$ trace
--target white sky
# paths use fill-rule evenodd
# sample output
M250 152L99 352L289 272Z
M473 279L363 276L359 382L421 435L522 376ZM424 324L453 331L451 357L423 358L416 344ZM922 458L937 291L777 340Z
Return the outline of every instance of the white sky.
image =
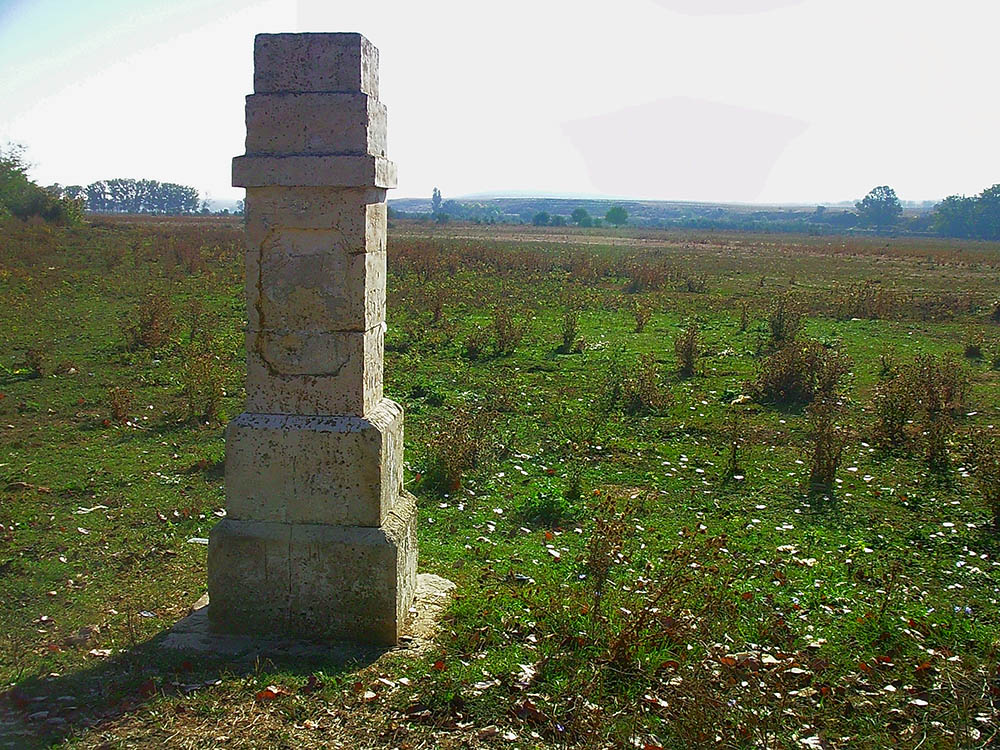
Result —
M1000 181L996 135L1000 121L1000 98L996 93L996 33L1000 25L1000 3L990 0L514 0L496 4L470 1L342 0L0 0L0 140L25 144L39 183L85 184L104 177L143 177L192 185L215 199L242 197L230 184L230 158L243 152L243 97L252 92L252 39L255 32L361 31L381 50L381 99L389 108L389 155L399 166L399 188L389 197L426 196L438 185L447 198L477 192L528 191L682 200L810 203L858 198L875 185L890 184L904 200L932 199L955 193L971 194Z

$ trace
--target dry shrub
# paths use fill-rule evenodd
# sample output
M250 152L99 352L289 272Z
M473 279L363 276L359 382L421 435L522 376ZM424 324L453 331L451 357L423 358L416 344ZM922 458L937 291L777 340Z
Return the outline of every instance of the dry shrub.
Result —
M758 402L787 405L811 403L815 398L833 396L841 380L850 368L850 359L835 350L829 350L814 339L798 343L791 343L773 353L762 363L752 389Z
M659 413L665 410L673 400L663 384L659 365L652 353L641 354L634 366L627 366L620 363L614 363L604 390L604 397L616 404L628 415L639 415Z
M922 419L925 458L930 465L939 467L947 464L947 442L954 430L955 419L964 409L970 387L968 374L951 354L938 359L930 355L922 355L917 357L907 377L912 378L912 387Z
M916 413L917 404L913 394L911 384L907 378L897 375L881 382L876 387L872 398L871 407L874 418L874 442L884 448L897 448L902 446L910 439L909 428Z
M973 475L991 513L996 532L1000 532L1000 430L992 426L991 428L977 431L972 440L969 452Z
M145 302L140 306L131 322L127 322L124 328L124 333L127 347L130 351L143 348L154 350L160 349L169 341L171 332L174 326L174 312L170 301L165 295L155 293L147 295Z
M981 302L977 296L970 292L931 292L922 294L911 293L905 301L905 305L902 312L905 317L926 321L945 321L972 314L981 306Z
M967 371L953 355L947 354L938 359L931 355L921 355L916 357L908 375L912 380L921 411L928 413L944 413L951 417L955 417L965 409L970 387L969 375Z
M188 346L193 346L205 351L210 350L215 347L215 334L219 327L219 320L218 315L208 309L201 300L195 298L187 302L182 311L188 331Z
M477 326L476 328L465 337L462 344L463 356L467 359L474 361L482 359L486 354L487 348L489 344L489 335L485 330Z
M969 359L974 359L978 360L983 358L983 350L984 340L981 334L970 332L965 341L963 351L965 357Z
M947 462L947 442L954 430L955 418L965 410L970 387L969 374L951 354L938 359L931 355L919 355L909 367L902 368L892 377L881 382L876 388L872 399L871 408L874 415L874 440L885 448L899 448L909 446L918 437L922 438L925 458L932 465L940 466Z
M714 654L691 658L688 644L721 642L726 631L734 631L738 612L734 597L725 595L733 581L731 556L725 549L726 537L696 537L687 532L679 545L654 561L637 559L632 502L608 500L594 508L594 524L586 544L583 584L565 587L556 603L546 591L526 598L538 631L552 647L543 658L546 671L568 674L570 681L552 709L560 724L550 735L564 745L576 747L632 747L634 738L624 726L606 719L642 696L643 712L657 715L664 731L677 739L669 747L708 746L724 714L732 714L728 694L719 687L732 681L713 679L720 665ZM599 701L601 711L584 708L589 701ZM534 718L546 720L540 711Z
M630 530L629 519L635 510L632 504L622 502L613 494L602 495L593 511L594 527L588 539L584 559L584 565L593 594L595 607L599 605L606 585L614 565L620 562L627 534Z
M743 300L741 304L741 311L739 328L740 332L745 332L749 325L750 300Z
M791 343L796 339L802 327L803 322L801 312L788 294L782 294L775 299L768 317L768 327L772 344L779 346Z
M498 414L494 409L476 405L464 404L458 406L440 426L437 432L428 443L426 468L421 477L421 485L429 491L440 493L453 492L461 488L463 476L469 471L483 464L497 450L497 430Z
M494 346L497 356L506 356L512 354L521 342L528 329L529 321L528 315L516 316L506 302L494 306L492 325L493 323Z
M677 360L679 374L685 378L693 376L695 372L696 362L699 352L699 332L697 324L691 322L674 340L674 349Z
M649 305L637 300L632 306L632 313L635 323L634 332L638 334L642 332L652 316L652 309Z
M25 352L25 363L32 377L42 377L49 373L51 368L51 361L48 349L46 346L29 347Z
M725 440L729 448L726 471L726 480L736 477L745 475L745 470L742 464L741 455L750 434L748 414L743 405L747 397L743 396L732 402L727 413L724 429Z
M439 324L443 318L443 311L445 294L445 290L441 287L436 287L431 298L432 324Z
M708 290L708 277L704 274L696 276L687 276L682 283L682 291L697 294L705 294Z
M889 318L898 314L900 299L898 294L881 286L881 281L867 280L834 290L834 311L837 318L842 320L854 318L876 320Z
M831 492L835 478L847 440L845 430L836 423L844 417L843 403L832 398L825 397L815 400L808 408L808 426L807 435L810 457L810 490L816 492Z
M184 269L187 273L192 275L204 272L206 268L205 260L202 254L202 249L201 244L180 242L173 243L173 257L176 264Z
M182 381L182 394L186 409L187 418L192 421L211 422L223 419L222 402L224 395L224 373L222 363L217 355L206 351L190 351L184 362Z
M880 353L879 358L879 364L878 377L883 379L893 376L898 372L898 368L896 360L896 352L889 350Z
M669 263L663 262L657 264L646 261L637 262L630 259L625 262L625 267L618 273L628 279L625 292L631 294L660 290L670 284L681 280L682 276L678 268Z
M579 317L577 309L571 305L564 313L562 325L562 342L557 351L563 354L582 351L582 339L579 338Z
M113 419L116 423L123 424L129 420L129 414L132 409L135 399L132 390L124 386L112 386L107 390L108 406Z

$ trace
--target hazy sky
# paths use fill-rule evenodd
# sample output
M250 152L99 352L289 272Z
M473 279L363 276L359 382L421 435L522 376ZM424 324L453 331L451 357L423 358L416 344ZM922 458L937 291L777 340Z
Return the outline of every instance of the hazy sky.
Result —
M0 140L25 144L39 183L83 184L116 176L144 177L192 185L214 198L239 198L243 192L230 186L230 159L244 150L243 97L252 91L252 37L259 31L361 31L381 50L381 99L389 109L389 155L399 166L399 188L389 197L424 196L437 184L446 197L479 192L532 191L664 199L763 202L820 202L857 198L879 183L892 185L903 200L932 199L955 193L975 193L1000 181L997 141L1000 105L996 92L996 34L1000 24L1000 3L988 0L512 0L506 2L343 0L0 0Z

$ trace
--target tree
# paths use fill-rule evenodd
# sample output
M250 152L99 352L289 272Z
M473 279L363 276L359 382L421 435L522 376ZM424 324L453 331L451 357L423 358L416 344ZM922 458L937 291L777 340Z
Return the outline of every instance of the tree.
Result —
M935 207L932 225L935 231L945 236L966 238L973 235L977 200L970 197L953 195L946 198Z
M11 215L23 219L34 217L40 217L46 220L70 224L77 223L82 220L82 202L64 197L63 187L57 184L43 189L28 177L27 172L29 166L24 157L24 148L16 145L8 144L4 146L0 145L0 218Z
M891 227L897 223L902 213L902 206L894 190L888 186L879 186L872 189L864 199L856 204L860 222L865 226L873 226L879 231Z
M627 223L628 218L628 214L625 208L620 205L613 205L607 212L604 219L609 223L616 226L621 226Z
M940 234L951 237L970 238L989 240L1000 240L1000 183L983 191L975 197L970 197L955 195L946 198L936 206L932 218L932 228Z
M433 188L431 203L432 201L432 213L437 214L440 212L442 203L442 196L440 190L436 187Z
M572 211L571 218L573 222L580 226L589 226L591 223L590 219L591 219L589 212L583 207L578 207Z
M975 236L980 239L995 240L1000 239L1000 183L982 191L976 199L975 216Z
M550 220L550 215L544 211L540 211L534 215L532 221L533 225L538 226L545 226L549 224Z

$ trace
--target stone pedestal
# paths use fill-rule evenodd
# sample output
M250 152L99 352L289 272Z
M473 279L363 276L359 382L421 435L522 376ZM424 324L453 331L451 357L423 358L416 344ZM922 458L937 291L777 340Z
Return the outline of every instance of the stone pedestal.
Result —
M233 185L246 187L247 410L230 423L226 433L226 518L212 530L209 547L209 621L216 632L397 643L416 588L415 502L402 488L403 411L382 393L386 258L386 189L395 186L395 166L386 159L386 110L378 100L378 51L359 34L261 34L254 40L254 92L246 101L246 154L233 161Z

